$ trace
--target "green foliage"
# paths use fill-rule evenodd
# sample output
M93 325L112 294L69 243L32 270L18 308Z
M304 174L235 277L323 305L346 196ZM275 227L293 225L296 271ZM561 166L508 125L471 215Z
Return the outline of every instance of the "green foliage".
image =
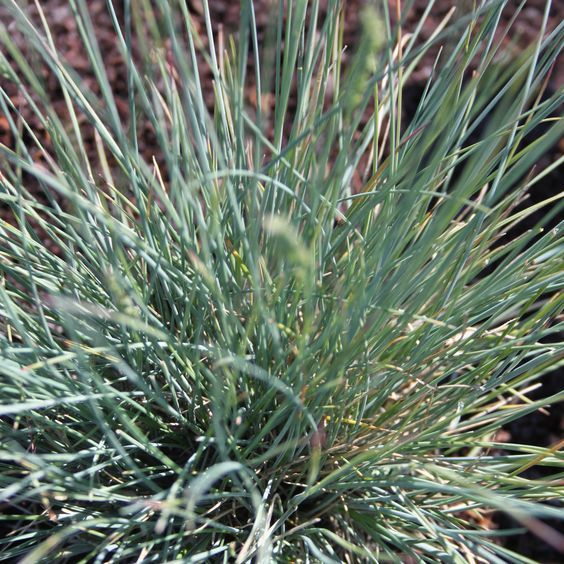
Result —
M129 118L117 106L85 0L70 0L95 79L87 84L58 51L45 19L32 20L18 0L2 0L29 45L23 53L7 28L2 28L0 108L15 142L0 146L0 199L11 215L0 223L0 522L9 532L0 539L0 558L27 562L210 561L395 561L410 558L417 562L528 561L504 548L479 524L490 509L506 511L549 543L563 542L541 519L562 516L558 509L541 502L562 497L562 455L558 450L496 442L500 426L564 398L564 394L534 402L525 397L543 373L562 362L562 346L547 338L561 330L562 240L558 230L531 229L509 240L502 234L540 208L547 208L545 223L563 209L559 197L530 207L515 206L546 172L533 165L564 133L564 121L553 117L564 95L540 96L562 47L564 26L546 34L514 61L500 46L499 14L508 2L496 0L444 27L428 40L400 35L389 25L386 1L364 28L383 35L361 40L356 60L343 65L342 3L331 0L323 13L317 0L280 2L275 21L259 42L252 2L242 1L239 33L228 41L213 34L207 2L203 2L206 29L198 36L185 1L124 1L125 19L107 2L127 72ZM440 56L411 123L402 123L402 90L426 52L445 41L450 45ZM39 137L6 91L13 87L49 136ZM531 481L520 473L533 463L555 467L553 478ZM159 148L154 159L139 146L143 123L152 128ZM66 109L50 100L44 81L46 74L57 79ZM204 72L214 76L213 108L206 106ZM248 84L254 84L257 104L251 105Z

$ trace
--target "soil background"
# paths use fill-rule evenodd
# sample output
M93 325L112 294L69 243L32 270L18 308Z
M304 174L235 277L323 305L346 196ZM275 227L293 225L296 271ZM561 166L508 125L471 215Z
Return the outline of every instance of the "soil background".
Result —
M88 85L95 89L95 83L68 0L39 0L50 24L57 46L66 59L80 74ZM106 0L88 0L88 9L93 20L108 75L120 113L127 115L128 101L125 66L118 50L111 19L107 11ZM499 440L542 446L552 445L562 438L564 427L564 407L560 404L551 406L546 413L536 412L507 426L499 435ZM521 49L536 39L542 20L546 0L529 0L516 21L511 38ZM564 556L529 533L506 537L504 544L509 548L543 563L563 562ZM239 23L240 2L231 0L209 0L212 22L216 32L223 28L225 33L236 33ZM404 92L404 112L407 121L415 111L433 63L433 56L429 55L411 79ZM363 0L347 0L345 11L345 43L352 51L360 35L360 16ZM564 186L564 172L560 166L536 185L531 195L532 202L541 201L560 192ZM456 2L437 0L422 29L423 40L429 36L451 8L464 9L469 0ZM531 394L534 400L562 391L562 374L554 370L543 378L542 387ZM259 37L273 16L273 0L255 0L254 4ZM46 135L37 119L26 109L24 100L11 83L5 86L15 105L27 116L38 135ZM412 30L428 5L427 0L415 0L408 14L402 9L405 31ZM140 132L140 150L151 159L158 147L153 134L148 127ZM64 103L56 79L46 73L45 81L53 103L60 106L64 115ZM549 20L549 30L564 20L564 0L554 0ZM200 0L188 0L188 5L198 27L205 31L204 11ZM536 165L542 169L564 153L564 142L562 141L543 157ZM564 65L560 64L553 72L548 91L552 92L564 86ZM0 0L0 20L12 33L17 34L4 1ZM11 142L7 120L0 114L0 142L9 146ZM490 524L497 528L511 528L517 526L503 515L493 515ZM529 477L547 477L547 468L534 467L526 471ZM214 101L210 75L201 77L204 83L209 85L209 102ZM31 2L21 0L19 5L26 6L31 16L38 16ZM123 0L113 0L119 17L123 17ZM513 14L511 8L503 14L502 24L508 23ZM536 214L521 229L531 228L540 217ZM94 137L85 140L90 151L95 154ZM390 0L390 14L396 14L396 1ZM25 51L25 37L19 36L18 42ZM0 209L0 214L6 219L7 210ZM249 96L253 95L253 87L249 86ZM322 12L326 1L320 0ZM37 198L44 199L39 192Z

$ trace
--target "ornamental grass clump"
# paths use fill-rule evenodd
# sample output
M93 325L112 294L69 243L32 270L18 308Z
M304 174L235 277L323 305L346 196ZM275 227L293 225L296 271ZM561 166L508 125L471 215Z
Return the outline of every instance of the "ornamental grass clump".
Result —
M502 511L550 545L562 546L562 536L545 522L563 515L551 502L562 496L562 454L555 448L498 442L501 426L564 399L564 393L535 402L527 397L542 375L562 362L562 348L555 337L562 328L562 237L554 224L563 204L558 196L532 205L525 197L563 158L541 171L534 164L564 133L564 121L557 116L564 94L544 92L563 44L564 26L546 31L550 1L536 42L520 52L504 48L513 31L498 23L507 1L478 2L473 12L450 13L429 38L420 38L423 21L408 35L382 2L362 15L363 33L354 50L343 45L343 5L339 0L281 1L271 9L271 22L259 33L253 2L242 1L238 33L217 29L204 0L198 27L185 1L106 2L122 64L128 103L119 105L86 0L69 0L89 68L76 69L59 48L41 1L0 0L12 21L0 30L0 112L10 136L0 147L0 412L0 559L27 562L386 562L523 562L488 524L492 511ZM435 63L413 117L404 115L402 97L410 77L432 51ZM538 481L521 473L533 465L552 467L554 474ZM523 231L518 225L542 209L542 222ZM153 132L153 148L142 143L146 130Z

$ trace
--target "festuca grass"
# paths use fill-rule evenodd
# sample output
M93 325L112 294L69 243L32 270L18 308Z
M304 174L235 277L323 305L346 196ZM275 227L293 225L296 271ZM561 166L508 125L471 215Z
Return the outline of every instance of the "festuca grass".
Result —
M343 44L344 5L339 1L281 1L271 6L271 23L259 33L252 1L242 1L238 33L217 32L206 0L198 27L185 1L107 1L128 94L126 110L118 102L86 0L69 0L89 69L80 73L59 49L40 2L0 1L13 20L0 30L0 110L12 140L0 146L0 200L5 211L0 226L0 434L1 559L25 562L387 562L530 562L504 547L499 531L483 528L491 511L503 511L552 546L562 546L563 538L544 521L561 517L561 510L547 502L563 496L560 450L497 441L500 427L563 399L563 393L534 402L527 396L542 375L562 362L562 345L554 340L561 327L562 237L552 225L562 207L559 196L531 205L522 200L561 159L542 171L534 164L564 133L564 121L556 115L564 93L542 94L563 45L564 25L547 33L548 1L537 40L518 55L502 46L513 31L499 24L508 1L481 2L474 10L448 16L427 40L419 36L433 1L411 35L392 23L387 1L368 9L355 55ZM405 85L431 51L437 53L431 74L413 117L402 110ZM504 234L540 210L547 210L539 224L508 239ZM532 465L553 467L551 478L532 480L522 475ZM152 131L155 145L149 151L142 141L145 129Z

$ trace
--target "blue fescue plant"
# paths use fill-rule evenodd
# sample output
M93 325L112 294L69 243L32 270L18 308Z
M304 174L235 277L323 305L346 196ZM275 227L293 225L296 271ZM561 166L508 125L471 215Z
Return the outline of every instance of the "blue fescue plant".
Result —
M281 0L270 7L271 23L258 34L253 2L242 0L238 33L217 32L206 0L197 26L185 0L106 1L129 92L126 111L119 107L86 0L68 0L90 65L88 83L59 50L41 1L0 0L13 22L0 30L0 111L12 139L0 147L0 408L0 559L25 562L530 562L504 547L500 532L484 526L493 511L503 511L550 545L561 546L564 538L545 521L563 515L550 501L562 496L562 455L559 450L497 441L501 426L564 399L564 393L535 402L527 396L545 373L562 363L562 347L555 337L562 328L562 238L554 222L563 205L559 196L531 205L524 198L563 158L541 171L534 164L564 134L564 122L558 115L564 93L542 94L563 46L564 26L546 32L550 1L536 42L518 53L503 47L513 31L499 24L507 0L482 1L461 14L450 13L428 40L420 39L423 20L433 9L433 0L412 34L393 24L387 1L363 13L364 31L354 51L343 44L344 5L338 0ZM414 116L402 110L406 84L431 51L437 56ZM535 465L553 467L553 474L539 481L522 477L523 470ZM536 228L506 234L540 209L547 211ZM149 152L142 143L142 128L150 128L156 141Z

